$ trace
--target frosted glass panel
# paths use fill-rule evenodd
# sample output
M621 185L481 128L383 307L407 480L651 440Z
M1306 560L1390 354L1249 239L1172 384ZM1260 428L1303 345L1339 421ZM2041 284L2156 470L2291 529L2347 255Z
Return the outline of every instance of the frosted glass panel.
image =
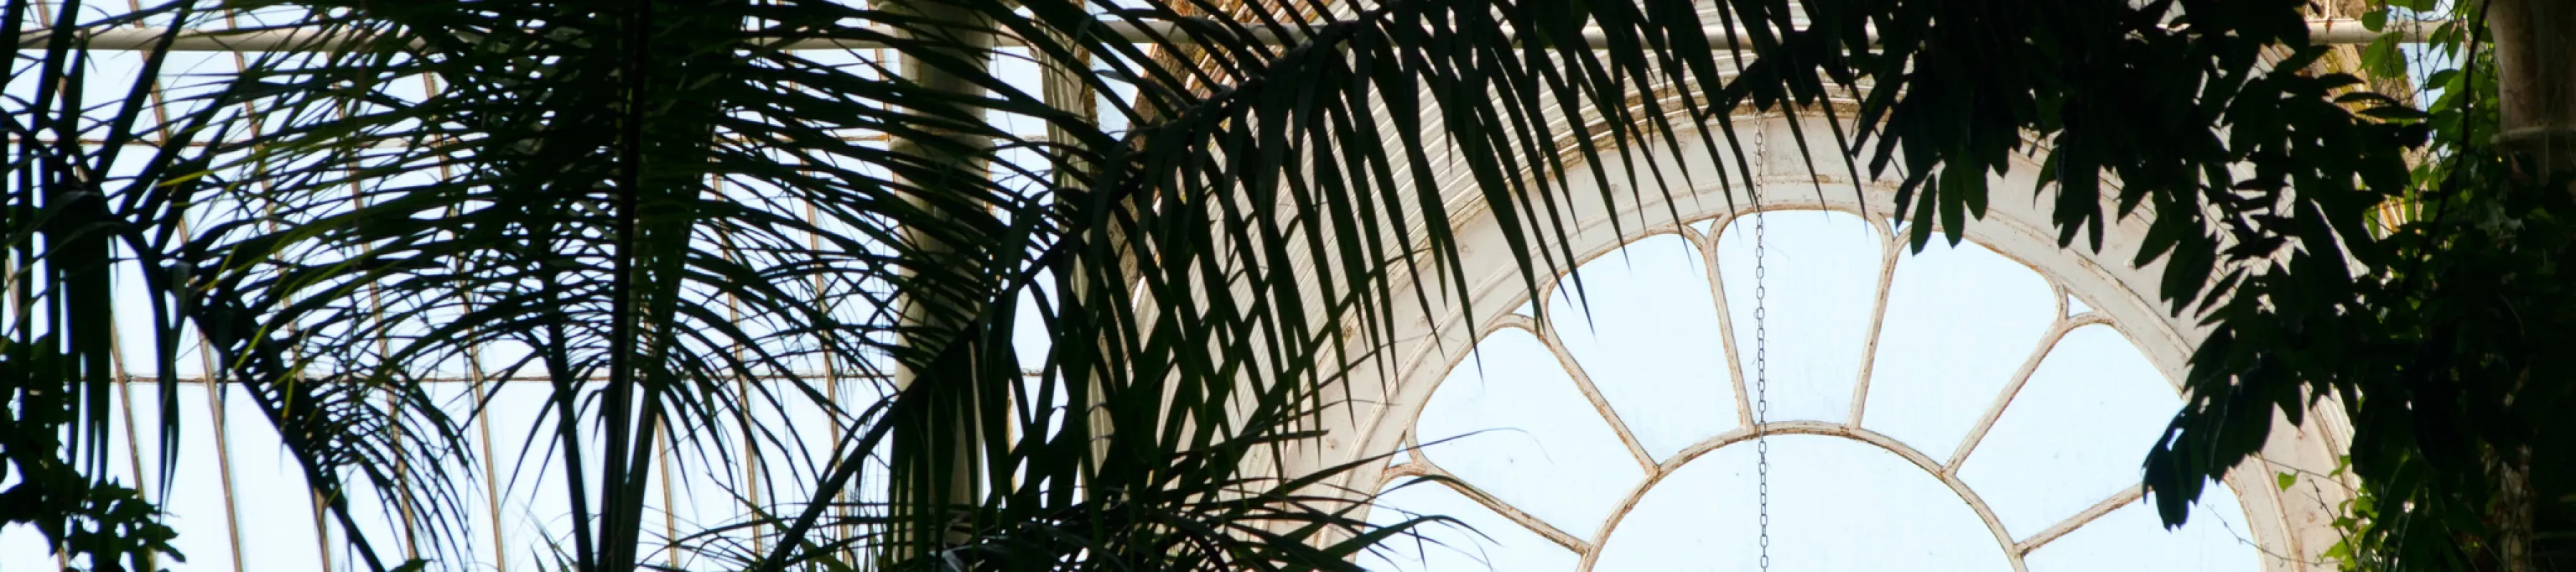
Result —
M1548 308L1554 332L1648 452L1661 459L1699 441L1738 426L1735 400L1716 308L1701 251L1677 235L1657 235L1581 266L1574 277L1561 280Z

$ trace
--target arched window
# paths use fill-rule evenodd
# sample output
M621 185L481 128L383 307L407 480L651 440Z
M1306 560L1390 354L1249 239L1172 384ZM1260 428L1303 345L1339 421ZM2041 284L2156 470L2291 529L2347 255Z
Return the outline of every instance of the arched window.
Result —
M1892 187L1841 184L1774 157L1760 180L1765 207L1755 210L1749 193L1708 190L1620 205L1625 228L1582 220L1584 257L1533 296L1499 265L1492 286L1469 305L1476 314L1421 345L1383 398L1380 417L1351 429L1367 433L1362 450L1395 455L1352 487L1381 493L1370 520L1389 524L1427 513L1455 517L1366 560L1375 569L1413 570L1754 570L1765 494L1757 485L1756 409L1767 419L1769 552L1778 570L2294 570L2319 565L2309 556L2332 541L2319 519L2324 490L2283 491L2274 474L2332 466L2323 433L2285 430L2260 466L2248 465L2202 497L2185 526L2168 532L2140 494L2141 461L2182 402L2176 381L2195 333L2155 301L2152 270L2128 268L2135 235L2114 227L2101 253L2056 247L2043 202L2027 206L2028 171L1998 181L1997 208L1953 246L1938 236L1919 254L1906 244L1906 221L1891 220ZM1503 256L1504 249L1471 246L1471 256ZM1758 224L1767 248L1757 262L1753 238ZM1788 120L1773 118L1740 128L1778 128Z

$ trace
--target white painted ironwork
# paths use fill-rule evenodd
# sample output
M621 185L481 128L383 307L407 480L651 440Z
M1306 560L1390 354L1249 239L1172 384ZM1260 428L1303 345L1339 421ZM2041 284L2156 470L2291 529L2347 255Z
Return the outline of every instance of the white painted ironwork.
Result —
M1376 482L1382 488L1408 477L1436 477L1501 517L1583 557L1585 571L1630 511L1661 481L1688 464L1726 446L1749 443L1756 451L1758 535L1755 548L1757 568L1769 570L1769 437L1776 435L1830 436L1861 442L1897 455L1960 496L1986 526L2014 569L2023 570L2023 557L2121 507L2139 502L2142 490L2132 485L2046 528L2017 534L2006 529L1988 502L1994 491L1978 492L1957 473L2037 367L2069 332L2081 327L2112 324L2107 316L2085 310L2068 315L2063 301L2051 301L2059 316L2045 331L1989 410L1959 412L1979 419L1958 449L1938 458L1887 435L1862 427L1858 416L1846 421L1772 420L1769 409L1768 305L1767 216L1757 209L1731 218L1751 222L1754 264L1751 371L1743 372L1751 390L1745 398L1752 424L1703 440L1656 463L1637 444L1636 431L1602 394L1555 328L1521 315L1502 315L1486 332L1520 330L1534 334L1611 427L1622 444L1650 463L1644 477L1587 540L1539 517L1414 451L1409 461L1381 475ZM1872 275L1891 278L1905 239L1895 226L1882 227L1886 256L1868 261L1885 267ZM1717 231L1706 236L1685 232L1686 239L1703 252L1717 252ZM1888 290L1883 283L1873 289L1883 310ZM2049 293L2063 297L2065 286L2051 283ZM1712 287L1710 295L1723 300L1723 289ZM1706 270L1714 275L1720 267L1711 263ZM1873 312L1873 320L1883 319L1883 312ZM1835 262L1808 260L1808 264Z
M1587 327L1583 319L1569 316L1543 322L1545 308L1511 310L1523 301L1553 301L1572 283L1541 279L1536 292L1520 292L1515 261L1502 254L1472 256L1465 263L1470 284L1480 284L1473 314L1452 317L1443 309L1399 318L1422 323L1421 330L1400 333L1400 339L1424 340L1386 350L1404 361L1381 395L1363 395L1372 412L1342 431L1368 436L1350 447L1351 454L1407 449L1429 442L1432 452L1406 451L1403 463L1358 475L1351 485L1359 490L1389 490L1415 476L1455 477L1464 497L1494 512L1491 518L1516 524L1553 548L1562 547L1575 561L1564 569L1595 570L1601 556L1633 511L1662 503L1645 497L1686 465L1726 446L1746 444L1748 462L1755 438L1789 435L1836 438L1864 444L1899 457L1958 497L2013 570L2047 569L2024 561L2116 514L2136 516L2142 491L2131 485L2074 503L2047 521L2006 526L2016 511L2027 517L2034 512L1993 505L1999 502L2034 507L2021 490L1979 490L1980 474L2028 469L1969 458L2002 458L1976 449L1996 449L1994 437L2027 435L2027 431L1997 427L2007 408L2038 408L2023 389L2056 345L2073 333L2111 327L2128 340L2168 385L2178 378L2200 331L2189 318L2168 315L2153 293L2160 267L2133 268L2128 264L2143 233L2142 221L2113 221L2103 251L2058 248L2047 212L2048 197L1995 200L1985 220L1969 225L1967 239L2038 273L2045 309L2057 316L2032 327L2036 342L2019 342L1997 366L2001 378L1990 401L1957 409L1959 441L1938 443L1926 451L1863 425L1864 403L1875 406L1866 419L1892 420L1897 413L1884 396L1872 403L1871 390L1892 391L1886 383L1871 384L1869 378L1897 375L1886 363L1871 371L1872 358L1861 357L1858 379L1841 382L1852 395L1848 419L1783 418L1777 404L1757 405L1773 388L1756 387L1769 377L1756 368L1757 352L1767 352L1747 329L1740 361L1734 327L1724 323L1750 314L1748 298L1728 309L1728 293L1745 285L1724 285L1725 278L1741 278L1740 269L1719 270L1718 238L1730 227L1748 232L1759 204L1788 209L1836 211L1864 216L1885 243L1877 255L1846 262L1868 266L1876 284L1851 302L1867 320L1860 354L1867 357L1900 340L1882 340L1881 322L1889 316L1890 285L1906 249L1901 226L1884 218L1893 212L1894 185L1879 181L1854 181L1805 171L1794 145L1763 145L1764 138L1788 136L1787 121L1806 121L1809 132L1825 129L1820 112L1787 116L1737 117L1737 131L1747 134L1756 172L1736 179L1740 184L1672 190L1671 194L1645 193L1641 204L1628 204L1624 192L1618 205L1577 204L1566 223L1575 233L1569 244L1578 258L1549 263L1559 272L1606 256L1615 259L1637 255L1614 254L1630 242L1676 234L1699 251L1722 335L1726 362L1738 384L1733 397L1741 420L1730 429L1673 452L1653 448L1654 464L1637 477L1550 490L1564 494L1605 485L1626 490L1609 501L1612 508L1597 520L1550 522L1516 504L1514 498L1442 463L1440 440L1450 433L1418 433L1415 426L1448 373L1477 367L1464 351L1495 332L1529 331L1541 346L1535 353L1558 360L1581 395L1577 402L1597 411L1601 422L1609 425L1598 445L1638 455L1649 452L1638 443L1650 440L1635 413L1616 411L1602 392L1623 380L1604 378L1597 364L1586 363L1556 330ZM2273 484L2274 471L2311 471L2320 474L2331 467L2340 434L2334 425L2321 425L2317 431L2287 431L2275 437L2260 459L2230 473L2223 488L2242 500L2240 525L2226 530L2251 546L2247 566L2273 572L2333 569L2319 554L2332 544L2329 509L2340 497L2334 482L2283 490ZM1507 252L1482 218L1458 222L1455 231L1472 252ZM2032 165L2019 165L1990 186L2002 189L2033 189L2036 158L2045 156L2044 145L2033 151ZM1703 149L1647 151L1691 163ZM1644 223L1612 227L1609 216L1642 217ZM1831 149L1820 149L1814 163L1832 163ZM1733 165L1691 164L1693 168L1733 170ZM1585 197L1600 191L1577 187L1567 193ZM1742 506L1738 515L1753 517L1754 506ZM1784 204L1773 191L1797 198ZM1756 191L1770 201L1753 203ZM1508 420L1493 427L1521 426ZM2154 391L2179 391L2177 384ZM1798 264L1832 264L1799 259ZM1962 475L1963 466L1980 467Z

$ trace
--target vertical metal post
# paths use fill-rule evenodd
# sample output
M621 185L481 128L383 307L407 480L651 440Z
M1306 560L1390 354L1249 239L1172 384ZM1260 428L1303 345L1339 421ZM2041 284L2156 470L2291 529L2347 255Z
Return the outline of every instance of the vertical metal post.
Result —
M1097 93L1088 82L1091 55L1060 30L1051 30L1050 36L1059 43L1074 47L1071 58L1048 57L1042 62L1041 79L1044 100L1052 107L1070 113L1086 124L1097 126ZM1105 438L1113 431L1109 416L1098 414L1098 408L1104 404L1098 401L1105 389L1097 376L1086 376L1089 380L1086 392L1095 402L1079 405L1090 409L1091 452L1095 463L1108 455L1108 442ZM1059 189L1083 187L1080 178L1089 167L1067 150L1053 160L1054 186ZM1049 122L1046 142L1056 149L1066 149L1074 137L1065 125ZM1087 304L1091 293L1081 290L1089 281L1075 275L1076 291L1070 293L1075 299ZM1108 247L1117 250L1116 225L1105 228L1112 243ZM1077 265L1072 271L1079 273L1089 271ZM1063 311L1081 311L1073 307Z
M480 365L479 346L468 346L467 351L467 368L474 413L470 420L476 427L477 435L476 449L484 463L481 471L486 497L486 507L491 517L490 536L493 546L495 572L509 572L508 546L503 533L503 520L496 466L499 460L493 450L490 423L483 408L489 401L484 372Z
M973 78L986 75L995 41L991 17L974 9L938 0L891 0L879 4L883 11L905 18L898 35L928 40L927 44L943 46L899 54L896 69L906 80L924 90L974 95L983 91ZM984 185L988 177L991 141L976 141L974 135L934 132L923 136L891 138L889 150L893 156L924 158L935 171L927 180L896 173L899 183L917 192ZM903 483L925 491L944 487L945 493L937 502L951 505L974 502L979 497L980 469L973 421L952 419L935 410L925 416L938 426L925 426L925 437L942 440L951 463L943 469L945 482L936 488L927 482ZM926 288L912 288L913 294L899 297L899 323L904 337L899 343L912 346L956 330L955 324L944 324L932 307L940 301L920 299ZM916 229L908 229L904 239L917 257L946 258L954 247ZM894 385L900 393L924 378L912 365L896 363ZM908 277L917 277L924 268L939 268L943 260L910 260L901 271ZM941 198L917 195L910 198L915 206L925 209L940 209ZM971 112L975 110L917 108L909 111L923 115ZM905 551L925 545L925 538L897 536ZM897 506L923 506L923 498L904 499L897 490ZM947 61L961 68L944 68L934 62ZM973 213L943 213L947 216L977 216Z
M2576 33L2576 3L2563 0L2490 0L2484 15L2492 39L2497 79L2500 130L2492 140L2505 153L2520 160L2517 176L2532 182L2547 182L2576 170ZM2496 528L2492 539L2502 569L2511 572L2533 571L2534 507L2537 503L2530 485L2531 457L2528 443L2515 448L2500 444L2485 455L2495 496L2489 518Z
M671 444L669 423L658 426L654 436L655 442L656 471L660 478L665 534L665 563L673 569L680 569L679 555L682 548L678 541L680 537L676 528L676 508L673 481L675 477L671 469L670 454Z
M201 335L197 344L202 364L200 383L206 389L220 483L224 501L226 530L232 551L231 559L235 572L247 572L243 550L241 524L229 452L229 436L225 414L225 393L217 375L210 350Z
M2485 15L2494 48L2498 85L2500 131L2493 141L2510 153L2525 155L2540 176L2576 169L2576 32L2576 4L2562 0L2491 0Z

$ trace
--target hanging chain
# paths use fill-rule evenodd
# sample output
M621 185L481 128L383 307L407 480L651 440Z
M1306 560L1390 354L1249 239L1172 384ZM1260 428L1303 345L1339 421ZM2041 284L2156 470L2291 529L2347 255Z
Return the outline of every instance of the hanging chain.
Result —
M1757 210L1754 216L1754 293L1755 305L1753 316L1755 321L1754 378L1754 413L1753 418L1757 457L1758 522L1758 564L1760 571L1769 571L1769 502L1767 424L1767 350L1766 307L1767 289L1765 283L1767 269L1764 263L1766 230L1763 211ZM1759 210L1760 200L1757 190L1750 200Z

